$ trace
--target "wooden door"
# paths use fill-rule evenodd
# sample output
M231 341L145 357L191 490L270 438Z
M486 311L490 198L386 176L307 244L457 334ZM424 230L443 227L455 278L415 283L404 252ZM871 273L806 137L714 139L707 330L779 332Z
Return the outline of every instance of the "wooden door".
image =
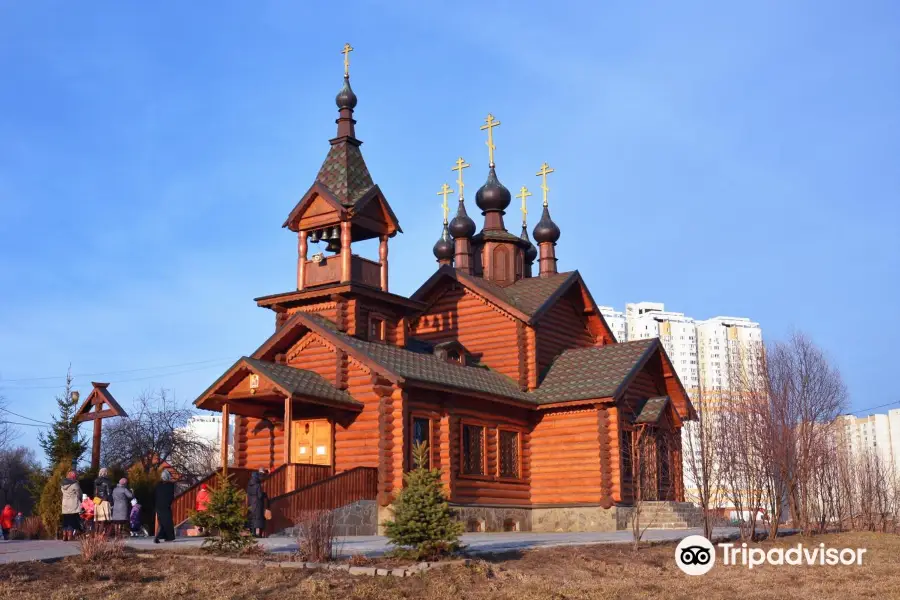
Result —
M332 465L332 424L326 419L293 421L291 434L292 444L292 451L291 462L301 464Z

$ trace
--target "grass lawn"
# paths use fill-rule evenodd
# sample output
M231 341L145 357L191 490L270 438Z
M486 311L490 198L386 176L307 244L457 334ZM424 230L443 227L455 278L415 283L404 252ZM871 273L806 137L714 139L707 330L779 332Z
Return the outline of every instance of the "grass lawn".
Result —
M489 561L479 560L468 567L450 566L407 578L355 576L339 572L265 568L186 559L167 553L148 560L131 556L105 565L84 564L78 556L51 564L23 563L0 567L0 598L31 599L183 598L222 599L363 599L416 598L440 600L489 599L528 600L532 599L655 598L702 600L745 598L775 599L876 598L900 598L900 535L856 533L819 536L805 540L795 535L761 547L794 546L799 542L812 546L867 548L863 566L763 566L752 569L721 565L721 552L714 569L705 576L688 577L674 563L674 544L649 545L635 554L624 544L532 550L517 556L497 557Z

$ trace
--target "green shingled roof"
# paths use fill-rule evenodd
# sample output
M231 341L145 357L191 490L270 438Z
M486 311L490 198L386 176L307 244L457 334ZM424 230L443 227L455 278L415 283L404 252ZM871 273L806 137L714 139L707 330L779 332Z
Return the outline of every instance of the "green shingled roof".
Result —
M658 422L663 413L666 406L669 401L669 396L662 396L647 399L639 411L633 422L636 424L646 423L651 424Z
M658 339L653 338L596 347L566 350L555 359L538 389L530 394L538 402L542 404L578 400L614 397L622 384L627 380L638 364L642 362L648 352L657 347Z
M349 408L362 409L363 404L353 399L347 392L337 389L327 380L314 372L307 370L247 357L242 357L244 361L260 374L286 390L291 394L300 394L326 400L333 403L345 405Z
M316 179L327 187L338 201L345 206L352 206L366 194L375 185L368 170L358 145L346 140L332 145L326 158L321 167Z
M558 290L572 281L578 276L577 270L572 272L554 274L548 277L539 277L523 278L508 286L502 287L480 277L468 277L464 280L473 284L475 288L480 288L517 309L530 318L536 314Z

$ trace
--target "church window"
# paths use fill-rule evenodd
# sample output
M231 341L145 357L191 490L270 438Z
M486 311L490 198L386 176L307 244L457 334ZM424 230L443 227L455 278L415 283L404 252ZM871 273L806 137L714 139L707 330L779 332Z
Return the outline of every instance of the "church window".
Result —
M516 478L520 477L519 466L519 456L520 452L519 437L519 433L514 431L499 430L499 441L500 449L499 473L500 477L511 478Z
M411 450L417 443L424 443L428 445L429 450L428 455L429 459L426 468L431 468L431 458L432 454L431 447L431 420L424 417L414 417L412 424L412 443L410 446L410 455L409 468L415 468L415 466Z
M476 425L464 424L462 428L462 473L466 475L484 475L485 471L484 464L484 427Z
M381 342L385 341L385 323L383 318L376 316L370 316L369 323L369 341Z

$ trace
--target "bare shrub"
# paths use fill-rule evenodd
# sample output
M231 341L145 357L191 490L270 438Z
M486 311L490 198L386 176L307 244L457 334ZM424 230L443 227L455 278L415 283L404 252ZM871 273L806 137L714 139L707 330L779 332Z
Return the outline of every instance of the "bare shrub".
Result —
M26 539L33 540L41 539L44 534L44 525L42 519L38 516L29 516L24 519L21 530Z
M295 522L296 538L298 545L298 556L303 560L311 562L325 562L333 560L337 553L337 542L335 532L335 512L331 510L313 510L304 512Z
M111 538L102 533L89 533L82 536L79 540L80 550L82 559L86 562L103 562L124 556L124 538L116 537Z

